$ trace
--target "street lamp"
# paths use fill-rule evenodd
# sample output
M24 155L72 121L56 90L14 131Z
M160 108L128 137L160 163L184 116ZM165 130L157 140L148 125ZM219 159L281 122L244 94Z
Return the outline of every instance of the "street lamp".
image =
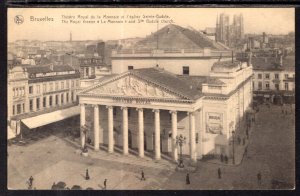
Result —
M234 142L235 131L232 131L232 144L233 150L232 148L233 156L233 164L235 164L235 155Z
M182 147L183 145L186 141L186 137L183 137L180 133L180 136L176 136L176 144L179 145L180 149L180 155L178 167L181 168L183 168L184 167L182 153Z

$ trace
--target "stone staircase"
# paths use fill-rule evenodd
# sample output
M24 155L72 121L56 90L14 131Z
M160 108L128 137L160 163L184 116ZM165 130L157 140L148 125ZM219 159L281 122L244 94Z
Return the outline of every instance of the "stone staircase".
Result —
M88 150L89 148L88 155L91 159L96 159L108 161L118 162L123 164L134 165L138 167L145 167L158 169L167 170L172 170L174 171L176 167L176 163L170 160L172 159L166 155L162 154L161 156L161 160L154 160L152 157L152 152L145 151L145 155L143 159L137 156L137 152L133 149L129 149L129 154L127 155L123 155L122 153L122 149L119 147L115 147L114 151L116 152L112 153L108 153L107 151L107 147L105 146L101 146L99 151L94 151L92 145L87 144ZM65 142L66 141L77 148L76 153L79 154L81 153L80 146L80 141L78 140L71 140L67 138L65 138Z

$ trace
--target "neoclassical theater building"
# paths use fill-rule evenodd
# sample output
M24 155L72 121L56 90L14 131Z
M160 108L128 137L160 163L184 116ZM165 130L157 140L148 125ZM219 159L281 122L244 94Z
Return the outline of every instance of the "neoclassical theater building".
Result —
M251 62L241 62L231 58L220 58L220 53L230 56L231 52L212 47L204 49L199 47L198 49L185 51L181 49L177 52L164 49L156 50L142 49L138 50L115 51L112 56L112 75L102 77L97 83L82 90L78 94L80 106L80 123L90 128L86 135L81 133L81 145L89 138L95 150L99 150L102 145L107 147L108 153L113 153L117 147L122 150L125 155L129 153L131 149L137 151L140 157L145 157L146 151L152 154L154 159L159 160L163 154L177 160L179 155L179 147L176 143L176 137L180 135L185 137L186 141L182 148L183 154L189 156L192 161L200 160L204 155L215 154L221 154L232 155L230 144L232 132L236 130L245 117L246 112L252 101L252 69ZM168 36L178 30L178 26L168 26ZM181 37L186 35L179 31ZM203 39L200 34L197 39ZM170 65L170 58L173 65ZM196 68L197 64L201 68ZM204 64L205 68L201 69Z

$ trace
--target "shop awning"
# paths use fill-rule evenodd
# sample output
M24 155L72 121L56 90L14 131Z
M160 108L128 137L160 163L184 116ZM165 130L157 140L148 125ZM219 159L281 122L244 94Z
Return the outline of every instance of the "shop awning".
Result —
M27 126L27 127L31 129L49 124L55 122L63 120L79 114L80 114L80 108L79 106L75 106L69 108L51 112L28 118L20 120Z

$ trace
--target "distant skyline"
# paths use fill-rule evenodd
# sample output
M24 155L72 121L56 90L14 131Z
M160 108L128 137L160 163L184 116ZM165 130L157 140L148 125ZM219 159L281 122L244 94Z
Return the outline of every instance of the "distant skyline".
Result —
M208 27L215 27L217 16L223 13L230 15L230 24L234 14L243 14L244 20L244 30L245 34L260 34L265 31L268 34L286 34L295 30L295 23L294 8L8 8L8 41L11 42L20 39L24 39L46 41L50 40L65 41L69 40L70 31L74 40L109 40L122 39L136 37L144 37L157 30L157 23L148 24L144 23L136 24L63 24L61 21L63 15L103 15L137 15L142 16L143 14L148 15L168 15L174 22L173 24L179 25L183 27L191 27L197 30L203 30ZM53 22L34 22L30 21L30 16L39 17L45 17L54 18ZM24 19L24 23L18 25L14 21L15 15L22 15ZM158 24L159 29L168 24Z

